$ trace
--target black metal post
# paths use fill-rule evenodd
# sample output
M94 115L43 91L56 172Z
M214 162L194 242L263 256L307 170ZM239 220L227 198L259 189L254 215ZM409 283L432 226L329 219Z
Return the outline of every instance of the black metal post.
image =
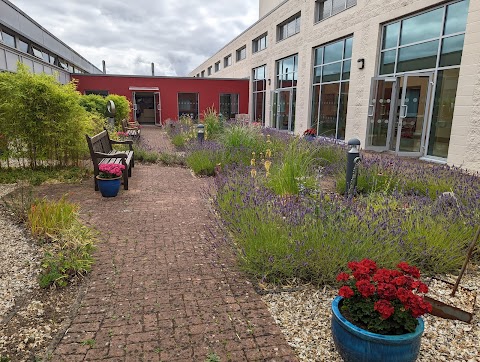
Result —
M349 195L350 190L351 186L354 188L356 187L356 178L354 179L354 183L352 186L351 182L354 175L354 171L356 160L360 155L359 150L361 142L355 138L349 140L348 143L349 149L347 153L347 160L346 183L346 195Z
M204 135L205 130L204 129L204 125L202 124L198 124L197 127L197 141L202 144L203 143L205 134Z

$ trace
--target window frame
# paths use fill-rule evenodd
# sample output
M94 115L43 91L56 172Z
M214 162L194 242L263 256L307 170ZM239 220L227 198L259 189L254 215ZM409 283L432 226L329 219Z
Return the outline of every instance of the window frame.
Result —
M330 18L336 15L357 5L357 0L315 0L315 10L314 17L315 15L314 22L316 24ZM320 6L325 3L328 3L326 2L330 2L330 12L328 16L321 18L320 17L321 13L320 10ZM336 1L344 1L345 4L343 9L337 12L333 13L333 2ZM349 5L349 1L355 1L355 3Z
M236 50L236 61L238 62L242 60L246 59L246 45L243 46ZM243 53L243 58L242 56Z
M226 68L232 65L233 63L232 55L230 52L230 54L224 57L224 68Z
M267 48L268 46L268 32L263 33L263 34L252 40L252 54L255 53L257 53ZM260 46L262 45L262 41L264 38L264 47Z
M298 12L281 23L277 25L277 42L284 40L293 36L299 33L300 32L301 22L301 12ZM291 24L295 24L293 26L293 33L290 34L288 30Z

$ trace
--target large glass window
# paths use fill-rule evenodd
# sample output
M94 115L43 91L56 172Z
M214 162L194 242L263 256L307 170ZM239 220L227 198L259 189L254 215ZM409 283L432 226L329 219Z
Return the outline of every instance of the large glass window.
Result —
M315 17L316 21L320 21L324 19L328 18L339 13L344 10L357 4L357 0L316 0L316 4Z
M209 77L212 73L212 66L209 66L207 69L207 74Z
M302 14L298 13L284 22L278 25L277 30L277 40L279 41L289 37L300 32L300 23L301 15Z
M178 93L178 102L179 118L183 115L187 115L193 119L198 119L198 113L199 115L198 106L198 93Z
M220 61L216 62L214 66L215 66L215 72L218 72L220 69Z
M353 37L350 37L345 39L323 46L314 49L314 72L312 96L311 127L317 130L318 135L340 139L345 139L345 131L347 111L349 85L351 62Z
M429 126L430 133L427 138L427 155L442 158L447 158L459 72L462 55L467 18L469 4L469 0L463 0L450 3L428 11L383 26L382 46L379 64L379 74L399 77L405 72L413 72L427 70L434 73L436 81L431 100L433 104Z
M265 124L265 107L266 85L266 66L265 65L253 69L253 82L252 86L253 92L253 121L261 123L263 127Z
M404 72L431 69L439 67L460 65L467 17L469 0L458 2L437 8L387 25L383 27L382 49L380 54L379 69L379 74L394 74Z
M220 114L224 117L228 119L234 119L236 114L238 114L239 110L239 95L237 94L221 94L220 97Z
M449 143L452 126L453 115L455 103L458 80L459 72L459 68L440 70L437 76L437 83L434 101L434 107L431 124L428 151L428 155L439 157L446 158L448 154Z
M276 61L276 71L275 84L276 88L274 92L274 97L272 107L272 121L277 129L293 132L295 128L296 87L297 85L298 55L295 55Z

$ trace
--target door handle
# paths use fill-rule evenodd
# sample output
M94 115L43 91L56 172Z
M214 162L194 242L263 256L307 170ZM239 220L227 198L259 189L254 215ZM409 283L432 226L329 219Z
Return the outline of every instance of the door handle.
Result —
M400 118L406 118L408 111L408 105L404 104L405 105L401 105ZM403 114L402 112L403 110Z
M374 115L374 105L372 104L370 104L368 110L368 115L366 116L370 117L373 117Z

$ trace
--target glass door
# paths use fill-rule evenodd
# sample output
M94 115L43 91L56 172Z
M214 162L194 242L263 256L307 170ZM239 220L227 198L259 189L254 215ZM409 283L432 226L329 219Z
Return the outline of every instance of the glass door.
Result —
M430 106L431 98L431 92L433 81L433 73L421 73L419 74L406 74L398 79L398 83L402 85L398 92L399 98L398 106L396 108L396 116L391 143L391 149L395 151L398 155L413 156L423 156L425 148L425 137Z
M286 90L275 90L275 99L274 106L276 106L276 113L274 109L276 125L276 129L283 130L292 131L292 107L293 103L292 101L293 95L292 89Z
M155 92L154 95L154 107L156 111L155 114L155 125L158 126L162 126L161 111L161 103L160 94L159 92Z
M366 148L373 150L380 151L387 150L390 143L392 123L393 123L393 116L397 91L397 77L384 78L374 77L372 81L370 100L368 112L367 143Z

